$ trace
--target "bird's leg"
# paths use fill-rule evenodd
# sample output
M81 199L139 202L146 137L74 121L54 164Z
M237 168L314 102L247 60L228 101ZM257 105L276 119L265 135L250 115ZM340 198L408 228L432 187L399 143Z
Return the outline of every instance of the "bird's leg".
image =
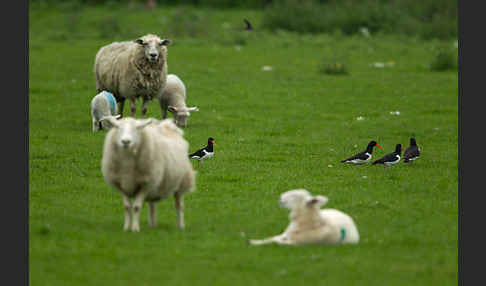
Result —
M204 167L204 160L201 160L202 167Z

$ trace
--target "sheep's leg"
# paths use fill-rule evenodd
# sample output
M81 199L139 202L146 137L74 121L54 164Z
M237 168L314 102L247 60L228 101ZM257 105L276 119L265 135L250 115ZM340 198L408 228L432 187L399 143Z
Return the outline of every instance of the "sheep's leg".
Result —
M184 205L183 200L183 195L178 192L177 191L174 195L175 201L175 207L177 212L177 216L178 224L179 229L184 229L184 214L183 209Z
M92 131L95 132L99 130L99 125L97 121L93 118L92 123Z
M130 218L131 220L131 212L132 208L131 207L131 203L128 197L124 195L123 196L123 200L125 213L124 230L124 231L128 231L130 229L131 225Z
M139 218L141 210L145 197L145 193L141 191L139 191L135 198L135 199L132 206L133 212L131 230L135 232L139 232L140 231Z
M275 236L260 240L250 240L247 242L251 245L262 245L274 243L281 244L292 244L291 241L288 240L285 234L281 234L276 236Z
M166 119L167 117L168 104L163 101L164 100L159 100L159 102L162 114L162 119Z
M136 116L136 103L135 98L130 98L130 107L131 117L135 118Z
M118 111L120 115L120 118L123 117L123 113L125 100L124 98L122 99L117 103L118 107Z
M156 214L155 216L156 211L155 206L155 202L150 202L148 203L149 209L149 223L151 227L155 227L156 225Z
M147 102L150 100L146 97L143 97L142 108L141 112L142 114L142 118L146 118L145 117L147 110Z

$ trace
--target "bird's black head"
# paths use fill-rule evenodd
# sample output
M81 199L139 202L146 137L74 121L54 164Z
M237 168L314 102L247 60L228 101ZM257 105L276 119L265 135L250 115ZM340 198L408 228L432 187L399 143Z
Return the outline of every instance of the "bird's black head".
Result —
M396 153L400 154L402 150L402 145L401 144L397 144L396 146L395 153Z
M216 145L213 137L209 137L208 140L208 145Z
M412 146L416 146L417 145L416 142L415 138L411 137L413 138L410 138L410 145Z
M372 140L373 141L370 141L367 147L367 152L370 153L371 153L372 150L374 146L378 147L382 149L383 149L383 147L379 145L378 145L376 141Z

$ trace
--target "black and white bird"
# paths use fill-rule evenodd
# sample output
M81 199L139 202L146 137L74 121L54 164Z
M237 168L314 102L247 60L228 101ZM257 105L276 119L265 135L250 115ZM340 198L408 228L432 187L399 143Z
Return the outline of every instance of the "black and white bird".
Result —
M403 162L406 163L411 163L415 160L419 158L420 154L420 149L417 145L415 138L410 138L410 145L405 151L403 155Z
M370 161L372 157L373 147L378 147L382 149L383 149L383 147L379 145L378 145L376 141L370 141L365 150L353 156L341 161L343 163L349 163L358 165L366 163Z
M194 159L199 161L198 166L199 168L199 164L202 164L202 168L204 165L204 160L206 160L210 158L214 155L214 151L213 146L217 145L216 144L213 137L208 137L208 142L206 147L202 148L191 154L189 154L189 158Z
M390 166L395 164L399 162L401 157L402 146L401 144L397 144L394 152L392 153L387 154L383 157L373 162L372 165L381 164L383 164L386 168L386 166Z

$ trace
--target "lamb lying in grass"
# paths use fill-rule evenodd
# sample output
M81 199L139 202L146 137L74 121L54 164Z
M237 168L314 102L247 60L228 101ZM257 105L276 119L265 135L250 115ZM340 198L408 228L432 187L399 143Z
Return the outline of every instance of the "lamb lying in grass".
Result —
M285 192L280 196L280 206L290 209L290 224L282 234L260 240L248 240L249 244L254 245L260 245L273 243L289 245L308 244L357 244L359 241L359 233L352 218L346 214L336 209L327 209L321 210L320 207L326 204L329 200L324 196L313 196L306 190L300 189Z

